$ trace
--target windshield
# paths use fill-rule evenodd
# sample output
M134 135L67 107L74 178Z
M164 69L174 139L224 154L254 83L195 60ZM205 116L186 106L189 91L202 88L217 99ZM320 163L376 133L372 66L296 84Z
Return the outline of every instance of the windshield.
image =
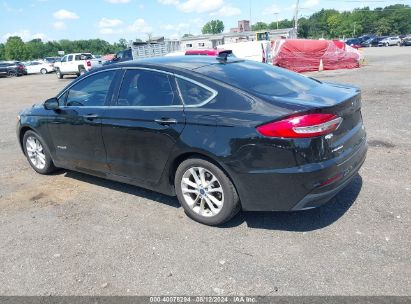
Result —
M252 93L260 94L266 96L290 96L297 95L310 90L321 84L314 80L290 71L270 65L251 61L240 61L226 64L215 64L199 68L196 71L223 82Z

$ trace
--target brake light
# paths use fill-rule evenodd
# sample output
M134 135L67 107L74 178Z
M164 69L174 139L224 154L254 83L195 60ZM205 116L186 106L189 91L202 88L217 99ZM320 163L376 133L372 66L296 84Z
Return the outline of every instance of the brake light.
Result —
M306 138L315 137L331 133L338 128L343 120L342 118L332 114L308 114L304 115L293 116L280 121L270 123L257 127L258 132L263 135L269 137L298 138Z
M90 61L86 61L88 62L86 63L88 67L91 67L91 62Z

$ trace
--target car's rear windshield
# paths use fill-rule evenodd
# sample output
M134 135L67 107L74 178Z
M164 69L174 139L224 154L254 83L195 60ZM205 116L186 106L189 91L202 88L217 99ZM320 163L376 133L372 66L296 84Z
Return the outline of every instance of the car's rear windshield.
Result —
M91 54L81 54L82 61L83 60L88 60L93 59L93 58Z
M241 61L224 64L215 64L202 67L196 70L196 71L218 80L249 92L269 96L288 96L297 95L310 90L319 85L320 82L287 70L267 64L249 61Z

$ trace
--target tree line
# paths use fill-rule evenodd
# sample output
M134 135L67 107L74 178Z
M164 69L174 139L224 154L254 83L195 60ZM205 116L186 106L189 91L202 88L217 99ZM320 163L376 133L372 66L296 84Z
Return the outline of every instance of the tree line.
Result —
M120 39L119 41L112 44L102 39L76 40L73 41L64 39L65 40L43 42L41 39L34 39L24 43L21 37L13 36L8 38L5 44L0 44L0 60L19 60L23 61L58 56L58 51L65 51L65 53L69 53L90 52L94 54L99 54L103 55L108 54L115 53L126 48L128 42L124 39Z
M301 38L326 38L330 39L346 37L356 37L364 34L387 35L411 34L411 9L410 5L396 4L380 8L376 8L372 10L368 7L341 12L331 9L323 9L313 14L309 17L303 17L298 19L298 36ZM267 29L277 29L277 22L274 21L270 23L258 22L251 27L255 31ZM278 22L278 28L290 28L294 27L294 21L285 19Z
M372 10L368 7L342 12L332 9L323 9L313 14L309 17L303 17L298 19L298 37L303 38L311 38L315 39L322 38L327 38L331 39L336 38L359 36L365 34L388 35L411 34L411 9L410 5L396 4L380 8L376 8ZM258 22L252 25L252 31L258 31L290 28L294 28L294 20L285 19L283 20L274 20L268 23L262 22ZM220 20L214 20L207 23L202 30L203 34L217 34L222 33L224 29L224 23Z
M298 36L301 38L329 38L327 39L359 36L365 34L388 35L411 34L411 9L410 5L396 4L380 8L376 8L372 10L368 7L351 11L340 12L332 9L323 9L313 14L309 17L303 17L298 19ZM34 39L24 43L21 38L16 36L8 38L5 44L0 43L0 60L29 60L42 58L50 56L58 56L58 51L65 51L66 53L85 52L90 52L94 54L104 54L115 53L127 47L127 41L121 38L119 42L111 43L101 39L77 40L73 41L64 39L65 40L43 42L41 39ZM274 20L268 23L258 22L252 25L252 30L256 31L263 30L291 28L294 27L294 21L286 19L284 20ZM224 32L224 23L220 20L213 20L204 25L202 30L203 34L217 34ZM184 37L192 36L189 34L185 34Z

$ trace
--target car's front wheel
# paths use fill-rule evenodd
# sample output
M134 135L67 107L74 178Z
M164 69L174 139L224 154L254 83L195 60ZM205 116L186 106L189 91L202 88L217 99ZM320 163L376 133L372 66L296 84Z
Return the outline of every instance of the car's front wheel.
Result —
M175 179L175 188L177 196L187 215L198 222L208 225L218 225L228 221L240 210L240 204L238 195L232 182L220 168L207 160L200 158L190 158L181 163L176 172Z
M40 73L44 75L47 74L47 70L44 68L43 67L40 71Z
M37 172L41 174L48 174L52 172L56 169L51 158L50 153L45 144L42 138L36 133L32 131L28 131L24 134L23 141L23 145L26 156L32 168Z
M63 77L63 75L59 69L56 69L56 75L58 79L62 79Z

